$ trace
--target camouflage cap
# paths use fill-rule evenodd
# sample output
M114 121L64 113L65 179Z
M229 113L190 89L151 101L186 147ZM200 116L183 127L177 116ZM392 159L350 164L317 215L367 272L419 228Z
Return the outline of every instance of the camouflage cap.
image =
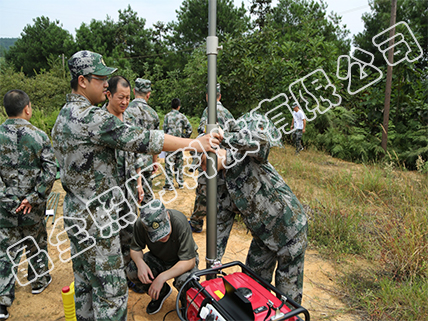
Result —
M142 221L145 226L148 233L148 236L151 242L156 242L168 235L171 231L171 227L166 209L161 201L156 199L147 206L142 209L140 216Z
M68 65L72 79L74 79L81 75L85 76L91 74L102 76L107 76L115 72L118 69L116 68L107 67L101 55L100 54L85 50L75 53L68 61Z
M140 92L147 93L152 91L151 85L151 81L149 80L144 79L140 78L137 78L135 81L135 89Z

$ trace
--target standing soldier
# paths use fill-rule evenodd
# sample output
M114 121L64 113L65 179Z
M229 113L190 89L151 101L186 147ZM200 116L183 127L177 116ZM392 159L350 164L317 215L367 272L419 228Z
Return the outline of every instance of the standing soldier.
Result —
M307 244L307 218L301 204L280 175L268 161L269 149L277 143L269 140L269 136L274 137L279 135L273 123L259 115L253 119L249 113L239 119L230 131L224 133L224 137L228 144L218 151L218 155L223 161L218 162L219 171L226 165L225 179L227 188L233 206L237 208L246 226L251 232L253 237L245 264L267 282L272 283L273 272L275 269L275 286L290 298L300 304L302 299L304 261L304 257ZM265 131L268 127L274 135L266 135Z
M137 206L134 200L142 201L144 196L141 177L139 175L137 180L129 181L134 195L129 195L129 192L125 185L126 181L140 173L141 168L144 164L141 154L117 149L115 152L118 171L118 177L120 181L120 187L129 203L132 208L132 213L138 213ZM130 126L136 126L135 118L126 111L130 100L130 92L131 86L128 80L121 76L114 76L108 80L108 89L107 94L108 102L102 108L120 119L121 121ZM124 258L125 267L130 261L130 245L132 238L132 234L133 228L131 224L120 230L120 235L122 247L122 254ZM125 207L119 214L120 218L127 214ZM132 283L128 282L129 286L132 287Z
M164 119L163 128L164 132L177 137L190 138L192 131L192 127L190 123L185 115L179 112L181 106L181 102L179 98L174 98L171 103L172 111L165 115ZM174 153L168 152L165 158L165 169L167 177L165 181L165 186L162 188L165 190L174 190L173 186L169 186L169 181L173 183L172 166L176 174L176 180L178 184L180 189L182 189L184 184L183 179L183 152L176 153L175 152L173 156L169 156Z
M135 86L133 90L135 98L129 105L127 111L136 119L138 126L139 126L148 130L159 130L160 121L156 111L148 105L148 101L151 95L152 90L151 85L151 81L145 79L137 78L135 81ZM151 190L152 188L152 180L151 176L156 172L158 168L157 161L158 155L143 155L144 164L143 168L147 168L154 163L152 170L147 170L142 173ZM141 204L146 204L153 200L153 195L145 184L143 185L144 193L144 198Z
M204 149L212 152L219 143L222 135L216 134L201 136L195 144L192 140L166 135L162 131L130 126L112 114L94 105L104 102L108 84L108 78L116 69L107 67L99 54L84 50L76 53L69 59L68 64L70 70L72 93L67 95L66 104L62 107L52 131L54 150L60 165L61 181L66 192L64 203L64 225L70 240L74 274L76 315L77 320L126 320L127 310L128 292L119 232L120 223L125 223L119 216L120 187L116 157L116 149L153 155L165 151L170 151L193 146L201 153ZM73 233L76 226L76 222L84 222L86 233ZM88 247L88 234L96 240L95 246ZM104 209L112 209L106 216ZM109 235L103 234L106 229Z
M28 266L28 280L31 284L33 294L40 293L51 283L52 279L48 272L48 256L37 255L39 250L47 251L47 236L45 219L46 202L52 188L56 174L56 164L52 148L48 136L29 122L32 115L31 103L27 94L20 90L10 90L4 97L4 107L9 118L0 127L0 272L0 319L6 319L10 316L6 308L11 306L15 296L15 278L12 272L13 265L19 265L24 246L26 246L26 256L34 270ZM13 260L11 263L6 250ZM43 275L36 279L36 275Z
M237 213L236 208L233 207L228 193L226 188L223 171L219 171L217 177L217 195L218 199L217 218L217 259L221 260L226 248L230 232L232 228L235 215ZM203 220L207 213L206 202L207 179L204 175L200 175L198 179L198 185L196 189L196 196L194 205L194 209L189 221L192 231L198 233L202 232ZM217 110L217 119L216 123L226 132L228 131L230 126L234 121L233 115L221 104L221 91L220 84L217 84L216 88ZM203 112L198 130L198 134L204 134L206 125L207 124L208 106ZM206 94L206 100L208 103L208 94Z

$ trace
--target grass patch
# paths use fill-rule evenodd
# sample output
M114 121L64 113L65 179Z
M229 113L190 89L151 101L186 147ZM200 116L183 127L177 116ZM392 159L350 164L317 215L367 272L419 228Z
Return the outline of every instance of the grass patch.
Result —
M324 153L309 149L295 156L293 147L287 146L283 149L271 149L270 160L305 207L309 218L309 238L312 245L317 247L324 256L344 264L337 265L343 275L341 279L336 281L343 286L341 290L346 293L351 307L356 311L364 311L363 315L372 320L428 320L428 175L399 169L383 164L368 164L360 165L336 159ZM367 262L367 266L359 264L356 270L353 260Z

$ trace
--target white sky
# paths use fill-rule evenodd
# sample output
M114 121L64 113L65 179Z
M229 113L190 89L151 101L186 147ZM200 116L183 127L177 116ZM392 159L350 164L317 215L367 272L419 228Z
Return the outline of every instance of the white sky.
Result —
M0 37L7 38L12 38L19 37L24 27L28 24L33 25L33 19L42 16L47 16L51 20L58 20L62 23L62 27L67 30L74 36L76 31L84 21L87 25L92 19L99 20L105 20L108 14L114 21L118 21L118 10L125 10L129 3L133 11L137 12L139 16L146 19L146 28L151 27L153 23L158 21L169 22L176 19L176 14L175 10L179 9L182 2L181 0L129 0L126 2L106 0L75 0L71 1L57 0L45 0L41 1L29 0L0 0ZM368 0L326 0L328 7L328 12L333 11L342 15L344 25L345 23L353 36L365 28L361 20L361 14L369 11ZM244 0L244 5L248 10L251 2L250 0ZM243 0L234 0L236 5L240 5ZM274 7L279 0L273 0Z

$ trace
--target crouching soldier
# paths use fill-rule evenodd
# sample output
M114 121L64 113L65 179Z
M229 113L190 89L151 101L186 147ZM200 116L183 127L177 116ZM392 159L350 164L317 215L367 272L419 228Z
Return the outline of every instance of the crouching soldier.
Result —
M175 279L173 285L178 291L182 287L189 275L198 270L198 259L197 246L193 238L191 229L184 214L174 209L165 209L164 205L158 200L154 200L151 204L146 206L141 212L140 217L134 225L133 238L131 245L131 261L127 268L127 276L135 285L134 291L141 293L147 293L152 299L145 311L151 315L160 311L164 302L168 298L172 291L171 287L167 284L167 280ZM185 296L181 300L183 307ZM143 251L147 247L149 251ZM183 288L183 293L187 292Z

